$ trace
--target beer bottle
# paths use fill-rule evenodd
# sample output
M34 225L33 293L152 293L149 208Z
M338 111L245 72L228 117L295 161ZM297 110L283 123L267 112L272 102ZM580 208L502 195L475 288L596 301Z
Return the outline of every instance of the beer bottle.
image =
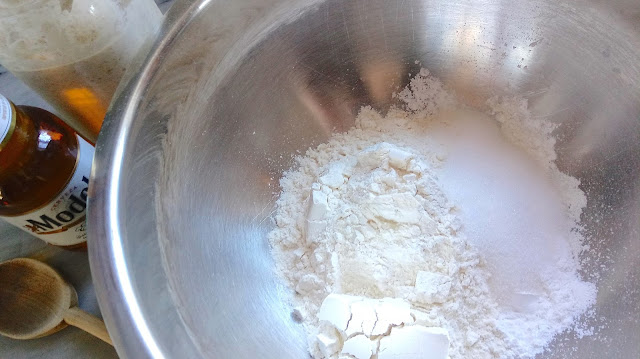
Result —
M16 106L0 94L0 218L30 233L51 244L72 249L86 247L86 228L85 221L88 184L94 149L89 143L79 136L67 125L54 115L42 109L28 106Z

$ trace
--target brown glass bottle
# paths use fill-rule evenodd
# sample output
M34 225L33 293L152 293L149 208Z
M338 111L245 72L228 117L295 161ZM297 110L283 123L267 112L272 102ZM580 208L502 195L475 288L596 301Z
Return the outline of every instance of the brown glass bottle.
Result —
M0 137L0 179L0 217L52 244L64 247L86 247L84 228L84 222L86 210L86 194L88 186L89 170L93 154L93 148L76 134L71 128L54 115L42 109L28 106L16 106L0 95ZM82 159L79 152L84 148ZM84 171L83 175L77 171Z

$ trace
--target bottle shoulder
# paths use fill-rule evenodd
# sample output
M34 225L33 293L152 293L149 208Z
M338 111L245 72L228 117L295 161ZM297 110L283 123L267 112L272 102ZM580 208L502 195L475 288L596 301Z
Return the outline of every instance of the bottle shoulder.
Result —
M15 128L9 140L0 151L0 216L15 216L35 210L45 205L55 198L64 188L71 178L77 165L78 155L78 140L73 130L54 115L45 110L29 106L15 106L16 116Z

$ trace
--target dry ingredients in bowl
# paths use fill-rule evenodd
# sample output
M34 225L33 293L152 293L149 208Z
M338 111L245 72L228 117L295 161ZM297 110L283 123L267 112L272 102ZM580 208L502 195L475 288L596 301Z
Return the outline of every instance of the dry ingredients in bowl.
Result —
M276 227L269 235L279 273L293 290L294 314L303 322L309 334L310 352L314 358L527 358L542 352L557 334L574 327L595 301L596 287L580 278L578 254L583 250L578 221L587 200L576 179L561 173L555 165L553 125L529 115L526 100L514 98L493 98L488 101L489 114L463 108L424 68L398 96L405 106L390 110L385 117L368 106L361 109L353 130L333 136L328 142L308 151L281 180L282 194L277 202Z

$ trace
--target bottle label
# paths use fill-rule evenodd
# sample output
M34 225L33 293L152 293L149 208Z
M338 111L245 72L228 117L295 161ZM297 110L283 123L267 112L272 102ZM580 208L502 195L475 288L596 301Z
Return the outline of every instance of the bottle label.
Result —
M0 95L0 151L6 143L10 138L13 131L15 127L16 119L16 114L12 104L2 95Z
M68 246L84 242L87 238L85 221L86 217L87 197L88 186L94 151L93 146L78 136L76 136L79 141L77 163L74 174L67 185L52 202L38 209L27 214L11 217L2 217L8 222L30 233L51 244L62 246Z

